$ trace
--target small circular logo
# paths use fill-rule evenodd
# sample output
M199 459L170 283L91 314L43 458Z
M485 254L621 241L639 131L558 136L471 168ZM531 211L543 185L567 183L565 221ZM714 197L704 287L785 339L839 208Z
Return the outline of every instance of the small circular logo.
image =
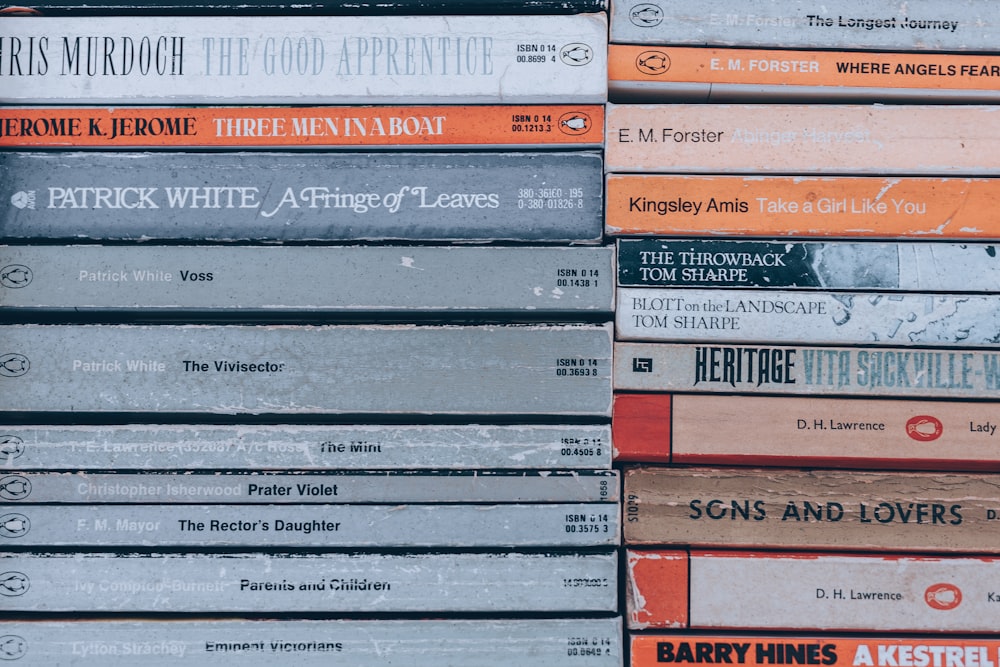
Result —
M27 208L31 209L35 209L35 196L34 192L19 191L13 194L10 199L12 205L19 209L23 209Z
M14 597L22 595L27 592L30 587L30 582L27 576L21 572L13 571L0 572L0 594L9 597Z
M638 27L653 27L658 25L662 22L664 17L663 12L658 5L650 3L641 3L633 7L629 13L629 20Z
M26 477L19 475L10 475L0 479L0 498L8 500L20 500L26 498L31 493L31 483Z
M592 127L592 120L588 114L581 112L567 112L558 118L558 128L564 133L570 135L581 135L587 133Z
M589 45L582 43L571 43L560 48L560 57L563 63L572 66L582 66L588 64L593 60L594 54L592 49Z
M5 434L0 436L0 464L5 459L11 460L19 457L24 452L24 444L22 438L14 435Z
M24 656L27 652L27 643L25 639L16 635L4 635L0 637L0 660L16 660Z
M32 270L26 266L17 264L13 264L0 268L0 285L14 289L26 287L32 280Z
M962 601L962 595L960 590L957 586L947 583L938 583L927 588L924 594L925 602L931 607L938 610L950 610L959 606Z
M917 441L926 442L935 440L941 436L943 432L943 423L938 419L929 415L920 415L910 418L906 423L906 432L909 437Z
M670 69L671 62L667 54L661 51L644 51L637 56L635 62L636 68L639 72L655 76L664 74Z
M0 537L11 538L17 538L27 534L30 529L30 522L27 517L22 514L14 513L10 513L0 516Z
M26 356L15 353L0 354L0 376L13 377L17 377L26 374L30 368L30 364Z

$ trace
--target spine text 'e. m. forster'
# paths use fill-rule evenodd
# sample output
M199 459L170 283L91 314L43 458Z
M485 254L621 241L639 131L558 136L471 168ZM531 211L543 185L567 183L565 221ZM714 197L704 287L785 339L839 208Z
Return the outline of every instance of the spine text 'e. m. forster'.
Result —
M607 113L606 171L613 173L655 173L664 171L667 164L671 173L767 174L776 173L875 175L974 176L1000 174L1000 124L995 122L1000 107L993 105L922 105L682 104L636 105L610 104Z

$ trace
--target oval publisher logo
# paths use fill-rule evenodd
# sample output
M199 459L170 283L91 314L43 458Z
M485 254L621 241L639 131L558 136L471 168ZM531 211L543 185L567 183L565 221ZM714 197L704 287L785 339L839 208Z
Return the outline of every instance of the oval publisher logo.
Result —
M592 120L588 114L581 112L567 112L558 118L558 128L564 133L570 135L579 135L587 133L592 128Z
M629 18L632 23L638 27L654 27L658 25L662 22L664 17L662 9L658 5L650 3L642 3L633 7L629 14Z
M14 435L5 434L0 436L0 464L5 459L11 460L17 458L23 453L24 449L23 439Z
M590 63L593 59L594 54L592 49L589 45L582 43L571 43L564 46L560 49L560 57L563 63L572 66L582 66Z
M25 515L17 513L10 513L0 516L0 537L9 538L18 538L28 533L30 529L30 522Z
M0 376L13 377L18 377L27 373L30 367L27 357L16 353L0 354Z
M919 415L911 418L906 422L906 432L908 436L917 441L926 442L935 440L941 436L943 432L943 425L941 421L935 417L928 415Z
M21 500L29 496L31 492L31 484L29 479L20 475L10 475L0 479L0 498L13 501Z
M665 74L670 68L671 62L667 54L662 51L658 51L653 50L643 52L638 55L635 61L636 69L641 73L655 76Z
M4 635L0 637L0 660L7 660L11 661L16 660L24 656L27 651L27 642L21 637L17 635Z
M14 264L3 267L0 271L0 285L10 288L16 289L25 287L31 283L33 275L31 269L25 265Z
M960 590L957 586L947 583L938 583L927 588L924 594L925 602L931 607L938 610L948 610L953 609L960 605L962 600L962 595Z
M0 574L0 595L10 597L14 597L22 595L27 592L30 587L30 581L26 575L17 571L7 571Z

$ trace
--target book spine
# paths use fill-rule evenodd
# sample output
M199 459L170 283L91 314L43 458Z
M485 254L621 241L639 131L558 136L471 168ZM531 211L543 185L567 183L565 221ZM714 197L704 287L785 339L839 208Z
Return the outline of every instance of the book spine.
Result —
M599 104L574 104L536 105L510 103L506 105L282 107L109 107L0 107L0 147L17 149L44 148L72 149L176 148L374 149L475 149L602 148L604 137L604 106Z
M946 240L956 238L992 240L1000 236L1000 218L994 212L1000 209L1000 179L898 177L894 178L865 177L697 176L608 174L606 178L606 233L613 235L708 236L899 238Z
M912 175L984 175L1000 173L1000 129L992 122L997 107L988 105L808 105L795 104L711 105L698 104L642 105L607 105L605 169L609 172L643 172L765 174L774 173Z
M469 414L610 416L611 396L611 330L607 325L520 326L243 326L13 325L0 328L8 350L0 359L0 410L27 412L101 412L255 414Z
M335 314L394 313L408 317L418 314L441 317L458 313L516 313L537 319L553 312L563 320L588 313L612 313L614 301L612 247L510 247L324 246L320 247L118 246L13 245L0 247L0 311L26 313L49 311L159 313L198 312L211 315L228 314L314 313Z
M1000 354L989 350L969 350L855 347L700 345L693 343L615 343L614 389L630 391L676 392L774 393L788 395L824 395L878 397L1000 399Z
M618 472L611 470L592 471L453 471L447 472L373 471L279 474L270 473L242 474L143 473L13 473L2 478L7 487L0 495L7 500L35 503L148 503L305 504L475 502L511 503L530 502L618 502ZM15 478L21 493L10 492Z
M926 103L930 100L986 104L1000 101L996 81L1000 74L1000 56L984 54L902 53L802 50L776 50L611 44L609 48L609 93L617 100L660 102L750 102L861 101Z
M492 504L315 505L75 505L71 507L44 505L20 505L0 514L0 537L5 548L92 547L275 548L374 548L407 547L462 548L611 547L620 545L617 504L608 503Z
M934 51L992 51L1000 38L1000 24L990 0L956 0L944 6L931 0L835 0L819 6L799 0L754 0L737 4L729 0L707 0L703 2L649 2L645 0L613 0L611 19L611 41L638 44L704 45L791 48L813 48Z
M150 424L108 425L34 425L6 424L0 427L0 470L224 470L337 469L347 470L534 469L611 469L611 431L608 425L480 424L440 425L245 425L233 426Z
M217 612L432 612L439 614L462 612L572 612L579 614L617 610L617 553L465 553L353 554L335 553L290 555L248 553L226 554L158 554L34 553L0 553L0 585L6 611L55 612L59 611L212 613Z
M627 551L628 627L632 629L675 628L819 631L994 633L998 617L998 560L991 557L927 556L721 551Z
M618 285L632 287L785 287L852 290L861 289L917 291L991 292L1000 291L1000 263L993 243L896 242L892 243L831 241L825 242L753 241L722 239L617 239Z
M797 397L661 394L616 394L614 402L613 428L616 460L686 464L850 467L859 468L991 471L1000 470L1000 438L996 437L997 403L966 401L907 401Z
M602 235L602 159L598 153L300 153L90 153L76 152L42 153L7 152L0 155L0 237L21 240L51 239L229 241L512 241L538 243L599 243Z
M375 2L370 0L353 1L331 0L284 2L280 0L213 0L209 3L186 0L173 0L168 3L149 0L103 0L96 2L89 0L47 0L43 2L26 3L23 8L28 15L65 16L149 15L220 16L247 15L259 16L286 15L384 15L460 14L467 15L490 14L564 14L602 12L608 9L605 0L465 0L391 0Z
M995 293L959 294L854 292L801 292L776 290L667 288L619 288L616 315L616 329L620 340L681 341L698 340L739 343L840 344L925 345L943 347L991 347L1000 333L1000 298Z
M660 466L634 466L625 470L623 495L628 499L628 520L623 527L625 544L752 548L809 549L842 549L880 551L992 552L1000 511L995 492L998 482L996 475L963 473L877 472L814 470L810 471L743 468L676 468ZM873 425L854 422L834 422L833 427L865 428Z
M722 663L727 656L749 667L764 667L777 661L795 661L800 664L820 664L832 667L853 667L860 665L886 667L898 661L944 665L947 660L946 656L953 656L957 667L968 667L974 664L983 667L994 667L1000 656L1000 642L992 638L876 636L861 636L847 637L832 635L776 635L757 632L751 635L662 633L634 633L628 637L631 667L648 667L661 666L665 663L691 663L698 652Z
M3 654L24 667L47 667L69 663L82 667L128 667L165 664L198 666L214 660L238 660L242 667L270 667L278 660L289 661L297 667L326 667L349 664L355 667L392 667L402 661L410 667L499 667L509 665L545 664L551 667L621 667L623 651L621 619L612 618L558 618L552 619L345 620L161 620L127 621L114 620L40 621L35 620L7 622ZM581 637L596 640L597 652L570 652Z
M3 22L1 71L7 73L1 99L5 104L112 103L139 104L244 103L276 104L317 103L355 104L518 103L604 103L607 95L607 19L603 13L557 16L391 16L303 17L206 16L193 21L180 17L37 17ZM27 53L15 46L28 45Z

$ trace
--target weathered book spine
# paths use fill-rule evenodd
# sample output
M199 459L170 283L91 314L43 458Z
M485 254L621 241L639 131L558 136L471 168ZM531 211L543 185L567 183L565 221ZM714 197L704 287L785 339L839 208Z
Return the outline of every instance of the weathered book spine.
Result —
M627 583L628 627L634 629L663 628L893 632L994 633L1000 616L996 603L1000 596L1000 560L994 557L924 556L853 554L680 550L631 550L627 552Z
M6 19L0 33L0 71L5 82L0 98L4 104L209 104L436 104L603 103L607 96L607 17L602 13L553 16L354 16L338 17L272 16L206 16L194 21L181 17L39 17Z
M995 293L956 294L869 292L834 292L689 288L619 288L616 315L616 330L620 340L689 341L695 338L701 341L745 343L918 345L945 347L992 347L1000 336L1000 297Z
M545 612L562 613L615 612L617 607L617 553L589 553L322 553L283 554L239 553L214 554L196 553L0 553L0 586L6 611L55 612L59 611L211 613L216 612L431 612L438 614L465 612Z
M454 414L610 416L611 400L611 331L609 325L389 326L248 326L9 325L0 328L7 349L0 360L0 410L19 412L82 412L261 414Z
M611 44L609 48L609 94L615 101L678 102L810 102L898 102L925 103L932 101L994 104L1000 100L997 80L1000 76L1000 56L989 54L902 53L773 49L721 48Z
M727 657L749 667L765 667L776 663L819 664L835 667L856 667L860 665L887 667L891 664L907 663L933 665L945 665L950 655L958 667L995 667L1000 656L1000 641L987 637L924 637L886 636L782 635L755 633L751 635L662 633L633 633L628 637L631 667L661 667L664 663L689 664L697 661L696 655L707 656L715 662L724 662Z
M606 0L389 0L376 2L371 0L350 1L340 0L295 1L269 0L212 0L208 2L195 2L188 0L169 0L162 2L147 0L124 1L108 0L46 0L11 7L8 11L13 14L17 10L26 15L63 16L147 15L228 16L244 14L258 16L285 15L384 15L460 14L467 15L490 14L563 14L601 12L608 9Z
M623 461L719 465L756 465L844 467L862 468L991 471L1000 471L1000 438L995 434L1000 412L997 402L951 401L907 401L797 397L664 394L617 394L614 399L613 426L616 461Z
M163 503L285 504L418 503L480 502L487 503L564 502L618 502L618 472L611 470L588 471L456 471L434 472L392 471L333 471L322 473L203 473L61 473L57 472L13 473L0 478L0 496L7 500L34 503Z
M868 397L947 398L1000 400L1000 354L989 349L975 350L854 347L703 345L692 343L615 343L614 389L629 391L674 392L772 393L790 395L827 395Z
M946 6L931 0L834 0L819 7L803 0L753 0L737 3L727 0L708 0L704 2L667 2L639 0L615 0L611 4L611 41L638 44L700 45L791 48L830 48L902 51L993 51L1000 40L1000 17L990 0L955 0Z
M5 470L223 470L337 469L348 470L537 469L611 469L611 431L608 425L482 424L438 425L246 425L232 426L153 424L103 425L40 425L4 424L0 429L0 467Z
M639 172L765 174L774 173L941 176L1000 174L1000 125L993 122L998 107L989 105L809 105L793 104L715 105L693 104L630 105L610 104L607 110L605 167L607 172Z
M627 498L628 520L623 527L625 544L716 547L934 552L994 553L1000 515L1000 501L996 500L1000 477L994 474L851 471L633 466L625 470L623 496ZM830 427L870 428L878 425L853 422L833 422Z
M10 107L0 107L0 147L26 150L31 148L92 149L150 148L157 149L207 148L230 149L255 148L293 149L390 150L426 149L601 148L604 142L604 106L599 104L562 104L536 105L511 103L506 105L273 107L262 106L216 107Z
M13 245L0 247L0 312L25 314L57 311L150 314L200 313L203 317L224 314L285 314L296 318L318 313L354 317L433 315L440 319L470 314L511 313L509 319L555 317L561 321L604 312L609 320L614 304L614 250L606 247L315 246L260 247L256 246L172 246Z
M946 291L953 292L1000 291L1000 260L995 243L852 242L840 241L808 242L718 239L648 239L618 239L617 244L618 285L632 287L644 286L723 287L784 287L856 290Z
M6 548L47 547L266 548L324 547L329 548L464 548L612 547L621 544L617 503L554 503L550 504L476 504L242 505L76 505L69 507L46 505L22 505L6 508L0 516L0 543Z
M942 240L957 238L992 240L1000 236L1000 179L923 178L915 177L882 178L878 177L687 176L669 175L608 174L606 178L606 234L673 236L677 235L776 237L906 238Z
M5 623L4 655L23 667L48 667L71 664L81 667L141 667L156 665L202 666L213 660L238 660L243 667L272 667L277 659L299 667L329 667L336 664L357 667L393 667L402 661L410 667L499 667L542 664L552 667L622 667L622 621L617 618L559 618L549 619L348 620L344 619L304 620L147 620L141 621L85 620L74 621L24 620ZM582 637L594 643L593 650L572 652Z
M157 153L9 152L0 154L0 238L26 240L51 239L229 241L507 241L541 243L599 243L602 237L602 159L595 152L469 153Z

